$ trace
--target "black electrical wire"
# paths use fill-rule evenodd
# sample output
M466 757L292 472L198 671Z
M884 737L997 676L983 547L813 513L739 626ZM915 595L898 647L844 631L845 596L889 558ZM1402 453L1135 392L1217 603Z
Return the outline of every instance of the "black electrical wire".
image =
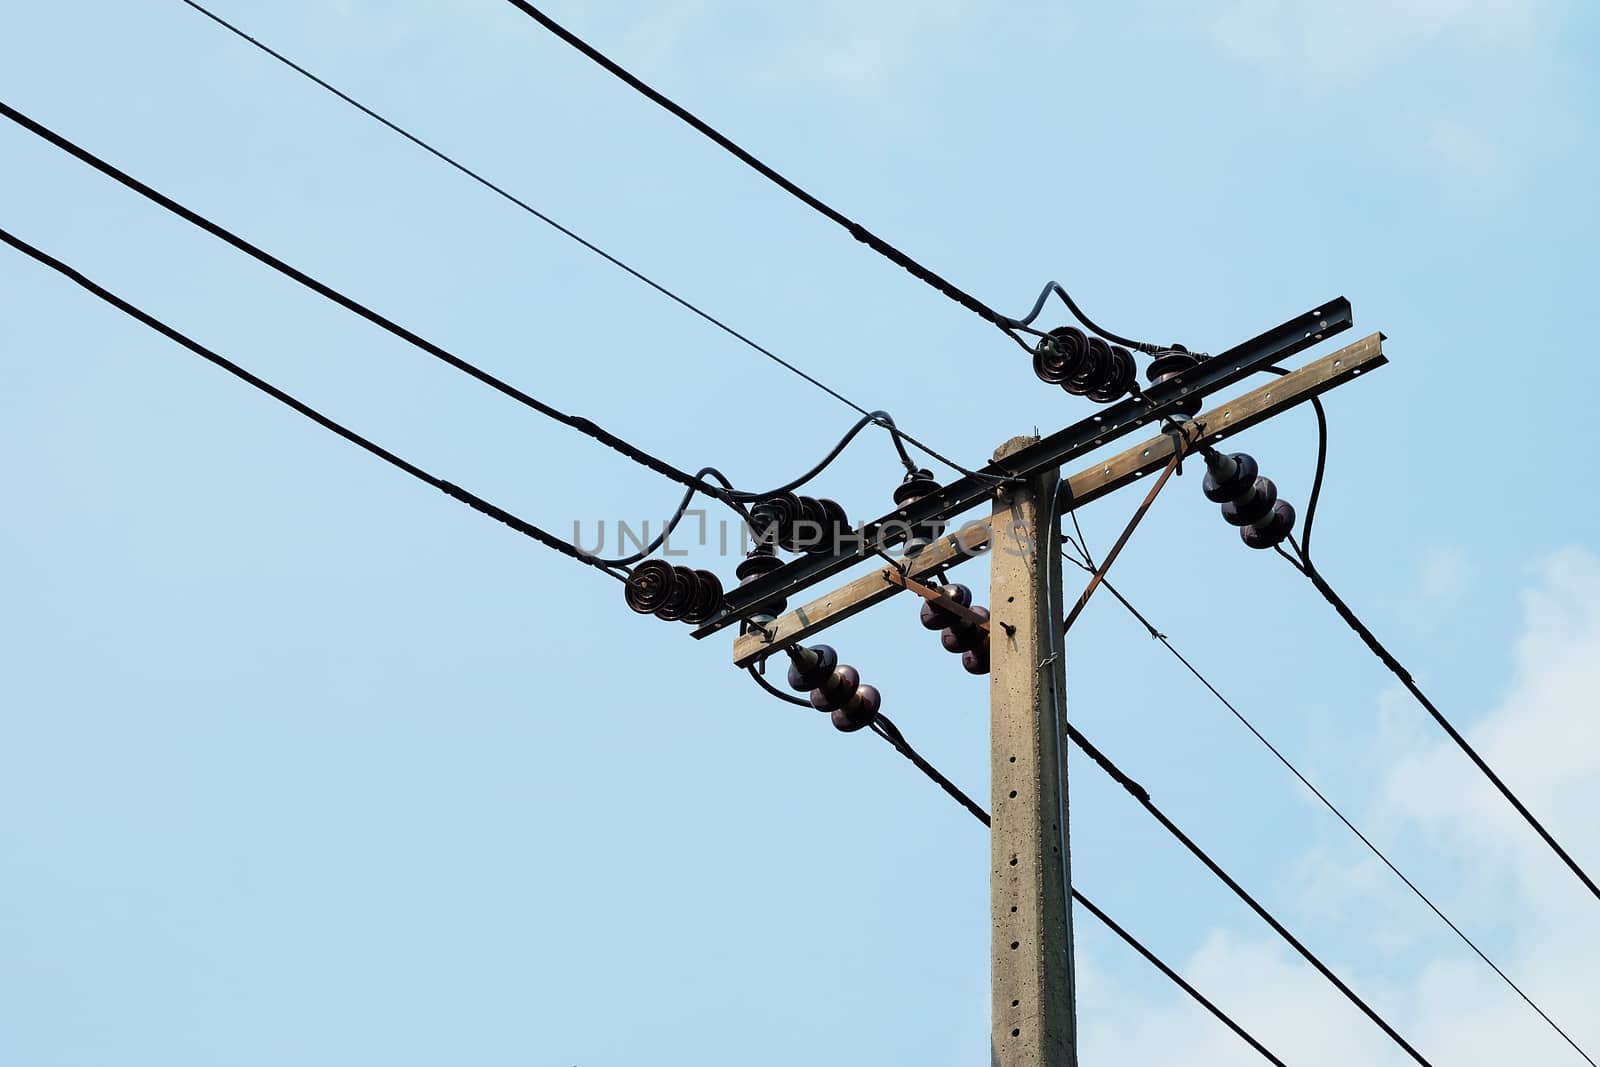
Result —
M691 475L633 445L583 417L567 414L459 357L348 296L336 290L170 198L1 101L0 115L180 218L398 338L555 421L583 433L645 467L683 485L695 484Z
M714 467L704 467L694 475L696 484L689 485L673 515L665 522L662 533L647 546L628 556L599 561L608 565L627 566L637 562L652 554L664 544L687 514L689 506L697 491L704 492L705 478L714 478L720 483L723 491L717 498L740 514L747 522L751 516L744 505L798 489L819 475L834 462L853 439L868 425L881 425L888 429L900 460L908 472L914 473L918 470L901 441L901 434L888 412L874 411L862 416L818 463L805 473L778 487L762 492L736 491L727 477Z
M1215 1017L1277 1067L1285 1067L1284 1063L1229 1016L1074 887L1070 893L1075 900ZM870 728L986 827L992 824L988 813L914 749L894 723L880 713ZM755 666L746 669L760 687L769 694L789 704L814 711L809 701L784 692L767 681Z
M1147 354L1152 354L1175 347L1157 345L1152 343L1136 341L1111 332L1094 323L1081 309L1066 290L1057 282L1053 280L1046 283L1026 317L1012 321L1017 328L1029 328L1041 312L1048 298L1052 293L1056 294L1078 321L1092 332L1104 339ZM1031 333L1042 334L1042 331L1028 329Z
M1276 545L1278 553L1308 579L1335 611L1406 688L1439 726L1591 893L1600 901L1600 887L1545 827L1542 823L1420 688L1407 670L1334 590L1314 564L1310 555L1310 525L1321 490L1328 449L1327 420L1318 403L1318 449L1312 495L1309 503L1303 543L1291 536L1287 539L1293 554Z
M1302 527L1302 542L1305 551L1309 553L1313 525L1324 482L1328 447L1328 422L1325 409L1319 397L1313 395L1310 399L1315 416L1318 435L1318 447L1311 490ZM1289 375L1289 371L1280 367L1271 366L1264 368L1267 372L1280 376Z
M816 710L808 700L784 692L769 682L755 666L749 666L747 671L760 687L770 695L787 703L810 710Z
M876 411L865 413L815 466L800 476L782 485L764 492L730 492L730 500L752 502L798 489L822 473L842 452L849 443L868 425L879 425L888 429L894 442L899 459L909 473L918 469L907 453L900 439L902 435L887 412Z
M1252 896L1154 804L1147 790L1126 774L1085 738L1076 727L1067 723L1068 736L1084 753L1136 800L1171 834L1308 962L1414 1060L1425 1067L1430 1067L1429 1062L1384 1019Z
M1287 1066L1258 1040L1201 993L1174 970L1136 939L1074 887L1072 891L1073 899L1101 921L1114 933L1182 989L1192 998L1270 1062L1278 1067Z
M706 322L864 416L869 414L865 408L804 370L575 232L521 198L344 92L298 63L193 0L182 0L185 4L228 31L472 180L691 312ZM931 457L963 473L967 472L922 443L894 428L891 420L877 423L889 429L896 447L911 470L915 468L905 456L904 441L908 441Z
M525 0L507 0L516 8L633 89L684 122L810 208L847 230L853 238L907 271L916 278L1003 331L1025 350L1031 351L1028 345L1012 333L1013 321L956 286L790 180L686 109L650 86Z
M880 713L870 728L886 741L953 799L986 825L991 822L988 814L952 782L936 769L912 747L892 721Z
M1285 1067L1282 1061L1253 1036L1120 925L1113 920L1076 888L1071 888L1072 898L1102 922L1115 934L1266 1059L1279 1067ZM989 814L915 750L895 726L880 714L878 723L873 726L874 731L986 827L992 825Z
M432 474L330 418L107 290L67 264L0 228L0 241L60 274L108 304L334 433L411 476L548 547L623 581L627 577L584 553L575 546L470 492Z
M634 553L622 557L597 559L600 563L609 566L626 567L639 562L656 552L675 531L688 512L689 506L697 492L705 492L701 484L687 486L679 504L672 515L665 521L661 534ZM724 490L731 494L733 490L726 477L717 468L705 467L695 474L698 483L709 477L714 477L720 482ZM728 499L723 499L747 521L750 515L741 505Z
M1103 580L1102 585L1155 640L1159 641L1196 680L1203 686L1372 853L1476 955L1585 1060L1595 1067L1595 1061L1504 971L1402 871L1340 809L1177 649L1175 645L1108 580ZM1068 556L1069 561L1092 574L1094 567Z
M1420 688L1407 670L1380 641L1333 589L1291 536L1289 542L1300 558L1281 552L1311 583L1336 612L1407 689L1440 727L1593 895L1600 900L1600 888L1594 881Z

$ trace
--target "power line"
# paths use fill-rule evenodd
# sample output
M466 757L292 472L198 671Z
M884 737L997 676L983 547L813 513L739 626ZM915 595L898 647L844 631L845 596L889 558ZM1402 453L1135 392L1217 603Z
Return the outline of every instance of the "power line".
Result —
M647 84L525 0L508 0L511 4L559 38L648 99L683 121L754 170L815 211L847 230L853 238L907 271L948 298L1000 329L1026 350L1032 350L1011 332L1016 323L945 279L790 180L686 109Z
M1149 633L1152 638L1160 642L1195 679L1203 686L1373 854L1475 954L1488 966L1565 1041L1593 1067L1595 1061L1504 971L1403 872L1341 810L1175 647L1173 643L1109 581L1102 581L1105 588ZM1084 570L1091 569L1069 556L1069 560Z
M1303 544L1290 535L1288 542L1294 551L1293 555L1276 545L1277 552L1308 580L1377 657L1398 679L1450 738L1592 894L1600 900L1600 887L1553 836L1440 710L1422 691L1408 671L1333 589L1313 563L1310 554L1311 524L1322 485L1328 450L1327 418L1321 406L1317 404L1318 445L1312 495L1305 526Z
M692 476L641 449L583 417L565 413L450 352L352 298L340 292L165 195L0 100L0 115L180 218L219 239L252 258L424 352L551 419L590 437L645 467L683 485L695 484Z
M1431 1067L1428 1061L1380 1015L1313 953L1155 805L1147 790L1124 772L1085 738L1076 727L1067 723L1068 736L1084 753L1136 800L1171 834L1308 962L1414 1060L1425 1067Z
M651 288L754 351L784 368L846 406L865 416L870 414L867 409L794 363L782 357L703 308L687 299L556 220L530 203L338 88L300 64L193 0L181 1L215 23L470 179ZM903 450L902 439L953 469L966 473L963 468L913 437L894 428L892 420L878 423L889 428L897 448Z
M1284 1063L1240 1025L1079 891L1072 887L1071 896L1120 938L1183 990L1198 1003L1277 1067L1285 1067ZM991 818L985 810L914 749L894 723L880 713L870 728L986 827L991 826ZM808 701L784 692L771 684L753 665L747 671L760 687L777 699L813 711Z
M1407 670L1379 640L1332 588L1291 537L1289 541L1299 555L1298 559L1279 549L1281 555L1300 571L1384 665L1391 671L1450 738L1594 896L1600 900L1600 888L1594 881L1420 688Z
M1283 1062L1252 1035L1119 924L1093 903L1076 888L1071 888L1071 896L1076 901L1216 1018L1273 1064L1284 1067ZM992 823L989 814L915 750L893 724L880 714L878 723L874 724L873 730L987 828ZM786 699L787 695L772 689L759 675L755 675L769 690Z
M0 241L60 274L98 298L339 436L411 476L551 549L593 567L619 580L625 580L625 576L587 555L568 542L464 489L434 475L323 414L99 285L74 268L1 228Z

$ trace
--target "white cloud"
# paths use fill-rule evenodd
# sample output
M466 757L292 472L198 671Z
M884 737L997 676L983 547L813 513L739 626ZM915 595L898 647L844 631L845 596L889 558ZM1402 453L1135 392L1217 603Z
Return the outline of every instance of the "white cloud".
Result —
M1425 884L1439 904L1588 1051L1600 1050L1600 1017L1593 1009L1600 955L1600 907L1467 762L1400 691L1389 691L1379 701L1373 761L1383 768L1379 798L1362 820L1382 841L1405 839L1401 868L1434 870ZM1286 922L1336 914L1344 918L1348 939L1331 947L1329 962L1433 1062L1460 1066L1582 1062L1540 1019L1400 888L1386 892L1372 862L1332 829L1301 858L1300 874L1315 886ZM1591 872L1600 865L1600 689L1600 556L1572 548L1540 562L1533 585L1523 595L1523 625L1514 647L1511 682L1492 710L1468 731L1470 741ZM1240 1019L1278 1055L1302 1067L1411 1062L1269 936L1218 930L1179 969ZM1249 1062L1252 1052L1178 996L1150 1003L1131 996L1091 961L1081 976L1086 1067L1180 1063L1193 1067ZM1391 943L1398 922L1419 933L1416 946ZM1459 870L1460 878L1442 884L1438 869ZM1458 726L1471 719L1473 708L1457 709ZM1390 958L1396 948L1408 948L1405 960Z
M1497 53L1503 62L1508 52L1529 43L1536 34L1542 12L1540 0L1237 0L1213 23L1213 37L1225 53L1308 87L1326 90L1357 82L1380 68L1407 61L1431 47L1442 46L1473 52Z

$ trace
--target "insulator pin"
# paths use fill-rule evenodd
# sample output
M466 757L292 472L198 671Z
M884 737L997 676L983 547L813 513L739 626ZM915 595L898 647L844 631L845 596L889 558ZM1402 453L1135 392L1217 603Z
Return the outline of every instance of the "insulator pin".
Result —
M735 575L743 585L783 566L771 543L759 543L736 568ZM763 624L770 622L786 609L786 600L780 597L762 604L755 609L750 618L755 622Z
M1200 358L1180 347L1175 347L1159 354L1151 361L1146 371L1147 378L1153 387L1200 364ZM1199 395L1191 395L1181 400L1171 408L1179 417L1192 418L1201 409L1202 399Z
M894 490L893 499L896 507L903 510L922 498L936 493L941 487L928 469L919 469L906 475L901 484ZM906 548L906 555L914 555L938 538L943 532L945 524L941 519L909 526Z

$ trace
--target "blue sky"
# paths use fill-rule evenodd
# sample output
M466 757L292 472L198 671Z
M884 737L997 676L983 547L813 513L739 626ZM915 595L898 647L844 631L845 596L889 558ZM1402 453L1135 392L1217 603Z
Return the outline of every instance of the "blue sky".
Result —
M618 587L391 471L9 251L0 258L0 446L9 457L0 642L0 1062L20 1064L979 1063L988 1040L987 843L980 828L879 741L770 700L728 664L728 644L626 612ZM994 305L1017 314L1051 277L1114 330L1216 351L1341 293L1354 302L1357 335L1383 329L1393 365L1331 396L1332 458L1316 536L1321 567L1591 871L1599 867L1600 537L1592 454L1597 16L1585 6L1536 0L1066 4L822 0L789 6L553 3L549 11L813 190ZM0 92L8 103L435 341L683 466L714 463L743 485L774 484L811 465L853 414L251 50L176 1L19 5L0 40ZM502 2L217 3L218 11L948 454L975 463L1008 437L1081 419L1087 405L1035 381L1021 352L621 87ZM1244 550L1188 475L1169 486L1115 570L1122 589L1592 1053L1600 914L1307 586L1273 556ZM552 529L661 516L677 489L384 336L9 126L0 130L2 225L409 458ZM1068 641L1069 714L1200 841L1439 1064L1580 1063L1107 598L1097 599ZM1378 1035L1086 761L1070 765L1076 883L1294 1064L1401 1063ZM840 626L832 638L915 745L976 796L987 796L986 694L897 601ZM1249 1063L1249 1051L1082 915L1076 925L1085 1065ZM860 518L884 512L899 472L886 440L866 435L818 485ZM1240 438L1291 501L1304 503L1315 447L1308 411ZM1105 547L1136 501L1124 493L1083 511L1090 542ZM730 577L734 561L701 549L695 561Z

